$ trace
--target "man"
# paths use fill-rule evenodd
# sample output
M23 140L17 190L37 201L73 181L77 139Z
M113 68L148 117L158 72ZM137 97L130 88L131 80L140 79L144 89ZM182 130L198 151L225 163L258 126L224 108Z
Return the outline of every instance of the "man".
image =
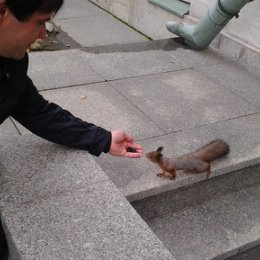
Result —
M113 155L134 158L138 158L142 156L142 147L134 143L132 137L122 130L117 130L110 132L100 127L77 118L54 103L50 103L43 98L38 92L27 74L28 62L28 56L26 51L29 47L36 39L40 38L44 39L46 35L45 22L50 20L63 4L63 0L0 0L0 125L7 117L11 116L35 134L53 142L81 149L86 150L91 154L97 156L104 152ZM3 236L3 231L0 224L0 259L4 257L7 246Z
M63 4L63 0L0 0L0 124L10 115L32 132L41 137L53 142L88 151L92 155L98 156L103 152L113 155L134 158L138 158L142 156L142 147L134 143L132 137L124 131L120 130L109 131L75 117L69 112L56 105L45 100L38 92L27 74L28 62L28 54L25 52L34 41L39 38L44 39L46 35L45 22L50 20L60 8Z

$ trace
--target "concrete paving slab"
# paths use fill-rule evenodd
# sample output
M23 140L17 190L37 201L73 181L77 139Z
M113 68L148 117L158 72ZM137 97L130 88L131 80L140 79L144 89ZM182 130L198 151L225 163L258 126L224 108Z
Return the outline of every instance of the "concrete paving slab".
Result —
M3 209L1 214L4 227L8 235L8 242L14 249L11 253L11 259L13 254L19 255L21 259L44 259L48 260L61 259L67 260L70 259L87 259L91 260L96 259L117 260L142 259L156 260L161 259L174 260L174 257L167 251L160 240L154 235L146 224L122 196L111 182L103 182L89 185L85 188L39 200L16 207L8 207Z
M155 74L183 69L183 66L173 61L172 57L167 52L160 50L155 50L140 52L120 53L113 53L91 54L78 49L79 50L68 50L64 51L31 53L30 58L29 74L37 87L41 90L53 88L57 88L66 86L99 82L106 80L111 80L123 78L134 77L144 75Z
M30 53L30 63L29 67L28 74L32 79L36 87L40 90L63 87L67 86L100 82L105 81L102 77L95 72L93 70L89 65L86 56L83 51L77 50L64 50L66 51L46 52Z
M149 226L174 256L179 260L202 260L211 259L225 253L226 256L235 254L238 250L236 243L233 240L228 231L216 222L211 219L198 205L172 214L169 214L152 219L148 221Z
M14 204L18 204L35 199L39 197L44 197L65 192L66 191L76 190L92 183L104 181L108 179L106 175L97 164L91 155L84 151L80 151L56 145L33 135L26 135L18 138L11 138L1 143L0 162L1 162L0 203L0 208Z
M207 77L193 70L182 70L177 72L166 73L159 75L154 75L117 81L111 83L116 89L142 111L149 118L167 133L168 133L198 126L226 120L236 117L246 115L256 111L254 107L221 86L208 79Z
M62 31L66 32L71 37L83 47L92 46L97 46L115 44L120 44L136 42L143 41L147 41L148 39L139 33L118 20L114 17L107 13L100 15L93 15L85 17L76 18L60 20L55 20L56 25L61 27Z
M257 186L248 188L234 193L231 193L221 197L221 199L216 199L205 202L202 205L205 210L205 214L212 219L215 223L219 223L221 225L226 229L230 236L236 243L240 247L240 251L243 251L260 244L260 239L259 235L260 229L260 212L259 208L260 196L260 189L259 184Z
M247 71L244 66L239 63L233 63L232 66L229 64L222 64L213 66L203 67L199 68L198 70L210 79L227 89L239 96L245 100L249 103L253 105L257 111L260 111L260 106L259 102L260 98L259 88L260 84L260 78L259 73L257 74Z
M4 139L11 136L18 136L20 135L12 121L9 118L5 120L0 126L0 139Z
M65 0L63 6L55 16L54 18L54 22L59 19L67 19L83 17L97 15L105 15L106 13L105 11L91 3L87 0Z
M141 112L123 96L111 87L109 83L101 83L92 85L61 89L42 92L43 96L47 99L60 105L65 109L68 110L76 116L86 121L94 123L109 130L118 129L125 129L134 136L138 140L164 134L162 130Z
M224 64L236 61L240 57L235 53L226 53L212 47L209 47L205 49L200 51L187 48L179 48L175 50L169 52L169 55L172 56L174 62L175 61L183 65L183 66L195 68L204 67L220 64L224 63Z
M164 155L168 157L173 156L178 156L195 149L216 138L221 138L225 140L229 143L231 151L227 157L212 163L212 172L211 177L217 176L253 165L260 163L260 138L259 134L260 122L260 114L247 116L221 122L191 129L187 129L181 132L170 134L149 139L139 142L143 145L144 153L156 149L160 146L164 146ZM98 158L95 158L105 172L126 197L129 201L133 201L178 188L200 182L206 179L206 174L201 174L195 175L178 172L176 181L175 182L165 178L160 178L155 175L159 172L158 166L150 162L144 157L138 160L122 160L119 158L107 158L105 155Z
M99 74L103 77L108 80L127 78L145 75L162 73L172 71L184 69L184 66L179 63L175 62L172 58L167 52L160 50L149 50L151 51L133 52L127 52L107 53L96 54L89 55L89 65Z

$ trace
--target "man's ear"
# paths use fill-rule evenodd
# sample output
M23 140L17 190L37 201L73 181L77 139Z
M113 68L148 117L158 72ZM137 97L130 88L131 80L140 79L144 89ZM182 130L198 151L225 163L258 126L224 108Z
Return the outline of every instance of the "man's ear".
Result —
M4 0L0 0L0 19L4 17L6 15L6 11L7 11L6 5Z

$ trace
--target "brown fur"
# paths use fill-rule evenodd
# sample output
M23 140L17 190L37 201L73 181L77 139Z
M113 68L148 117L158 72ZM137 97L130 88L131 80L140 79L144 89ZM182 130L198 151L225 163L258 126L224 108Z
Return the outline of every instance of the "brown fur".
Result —
M171 179L176 180L176 170L183 170L190 173L199 173L206 172L208 178L211 172L210 166L210 162L220 157L224 156L228 154L230 150L229 145L222 140L218 139L214 140L192 152L183 155L178 157L174 157L168 158L164 157L162 153L163 147L159 147L156 151L153 151L146 153L146 157L151 161L158 164L162 171L156 175L159 176L166 176L166 172L170 173Z

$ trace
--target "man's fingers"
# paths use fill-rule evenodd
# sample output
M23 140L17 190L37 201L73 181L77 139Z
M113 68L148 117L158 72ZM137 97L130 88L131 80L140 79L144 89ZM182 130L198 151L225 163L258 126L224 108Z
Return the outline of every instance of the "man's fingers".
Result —
M142 157L142 153L139 153L135 152L137 153L127 152L125 155L125 157L134 158L138 158Z

